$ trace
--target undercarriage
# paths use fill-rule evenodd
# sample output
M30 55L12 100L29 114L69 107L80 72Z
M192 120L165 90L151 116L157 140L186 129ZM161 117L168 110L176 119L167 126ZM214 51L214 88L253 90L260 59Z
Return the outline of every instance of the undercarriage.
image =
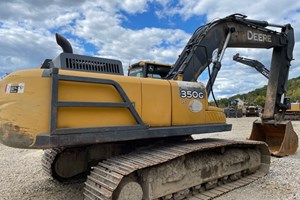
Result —
M83 181L88 173L85 183L84 193L85 199L111 199L115 200L154 199L210 199L247 184L265 175L269 171L270 157L269 151L265 143L254 141L237 141L214 139L202 139L204 140L167 141L162 141L146 147L131 149L128 145L125 152L118 151L125 148L120 144L106 144L101 150L100 146L93 146L69 149L67 151L62 149L46 150L43 160L43 164L45 171L55 179L61 182ZM93 152L106 152L100 156L92 157Z

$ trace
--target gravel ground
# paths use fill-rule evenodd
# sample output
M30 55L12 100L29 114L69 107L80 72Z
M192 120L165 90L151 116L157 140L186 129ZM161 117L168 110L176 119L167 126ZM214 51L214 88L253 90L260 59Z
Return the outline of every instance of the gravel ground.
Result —
M40 162L43 152L42 150L28 150L11 148L0 144L0 200L28 200L55 200L66 199L79 200L84 198L82 194L84 184L77 184L61 185L50 179L43 173ZM268 175L248 185L228 193L215 199L219 200L231 200L240 199L247 200L258 199L271 200L300 199L300 169L300 155L299 150L296 155L283 158L278 158L272 157L270 171ZM245 118L232 118L228 119L228 123L233 123L233 129L231 132L207 134L199 136L195 136L195 138L206 137L213 137L234 139L243 140L250 136L250 132L252 127L252 123L256 118ZM300 134L300 121L294 121L293 125L296 132Z

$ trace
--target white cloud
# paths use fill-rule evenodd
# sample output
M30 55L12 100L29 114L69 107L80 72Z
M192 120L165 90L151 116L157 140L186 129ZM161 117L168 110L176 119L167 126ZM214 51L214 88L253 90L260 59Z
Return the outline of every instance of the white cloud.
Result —
M68 13L64 13L53 19L46 19L45 22L46 26L47 24L47 28L56 28L59 23L59 26L65 26L70 24L70 22L71 22L79 18L80 18L80 13L76 12L66 12Z
M162 4L164 8L162 11L157 12L160 17L168 17L176 15L179 15L186 20L194 16L205 16L209 21L235 13L242 13L250 17L248 18L269 21L270 23L281 24L291 23L295 29L295 35L296 39L300 37L300 22L296 19L300 19L300 13L295 11L300 8L300 2L295 0L290 1L288 5L283 1L270 1L266 0L254 3L253 1L232 1L224 0L217 3L209 0L197 1L181 0L177 5L170 5L170 1ZM233 53L231 55L226 52L223 62L223 66L218 76L214 87L215 93L221 97L229 96L234 94L248 92L253 89L267 84L267 80L257 72L254 70L249 69L245 66L235 64L231 60ZM267 68L269 68L272 52L269 50L266 51L258 49L244 49L235 51L242 53L242 55L258 60L265 64ZM300 55L299 42L297 42L294 49L294 58L297 59L292 62L291 70L289 77L291 78L300 76L300 64L299 59ZM227 51L232 52L235 50L227 50Z
M3 68L9 69L9 71L22 68L27 68L31 65L37 66L37 62L44 62L41 60L37 61L36 56L42 56L45 58L49 58L49 56L54 56L54 53L57 49L55 44L50 42L54 40L54 37L47 32L29 30L25 27L11 26L11 23L9 26L5 26L0 29L0 38L5 38L0 41L0 67ZM51 48L55 51L47 51L48 48Z
M138 13L145 12L147 7L147 0L134 0L136 1L128 0L122 0L118 1L119 4L122 9L129 13Z
M151 28L145 28L138 30L127 29L121 26L121 15L112 15L103 11L90 9L85 14L84 18L77 20L77 25L74 29L74 34L90 42L99 48L98 55L103 56L121 59L126 66L130 63L136 62L139 60L154 60L160 62L174 62L181 49L190 36L182 30Z
M228 15L235 13L241 13L249 16L256 19L267 20L271 20L277 23L282 22L289 18L291 11L295 11L300 7L300 2L296 0L290 0L288 4L286 1L276 0L272 1L268 0L262 0L258 2L254 2L250 0L238 1L227 0L217 1L219 2L208 0L195 1L187 0L179 0L177 4L170 5L170 1L162 3L164 10L160 12L168 16L179 14L182 18L187 19L194 16L200 16L204 15L207 16L208 21L221 18Z

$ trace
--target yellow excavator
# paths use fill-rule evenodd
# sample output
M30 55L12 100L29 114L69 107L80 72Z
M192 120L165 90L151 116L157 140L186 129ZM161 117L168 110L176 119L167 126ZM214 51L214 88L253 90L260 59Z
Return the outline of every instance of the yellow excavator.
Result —
M247 184L268 173L270 162L270 153L267 144L274 154L281 156L295 153L298 146L298 139L290 122L281 121L281 116L288 107L283 97L286 87L286 83L294 45L294 34L291 25L277 25L262 21L252 20L241 14L234 14L199 27L194 33L172 68L163 79L144 78L124 76L121 61L74 54L70 43L58 33L55 38L64 51L53 60L46 60L39 69L17 71L6 76L0 83L0 141L7 146L32 149L45 149L42 161L43 168L48 175L60 182L71 182L85 179L84 199L138 200L143 199L210 199ZM216 139L208 139L193 140L190 136L194 134L211 133L231 130L231 125L226 123L226 118L222 109L208 105L208 99L219 70L225 49L230 47L255 48L272 48L273 52L265 110L261 120L254 123L251 140L239 141ZM209 71L209 80L206 86L196 80L207 67ZM266 27L281 27L281 33Z
M286 111L285 115L285 119L288 120L300 120L300 100L295 101L297 102L291 103L291 108Z

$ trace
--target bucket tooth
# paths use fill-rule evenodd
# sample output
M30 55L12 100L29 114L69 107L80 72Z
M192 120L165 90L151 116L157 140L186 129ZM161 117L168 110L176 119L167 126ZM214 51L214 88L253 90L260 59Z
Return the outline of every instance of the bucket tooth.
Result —
M298 138L297 134L294 130L291 121L286 121L278 122L274 120L265 121L257 120L253 122L253 124L252 131L249 139L254 140L266 142L272 155L280 157L286 156L294 154L297 150L298 146Z

